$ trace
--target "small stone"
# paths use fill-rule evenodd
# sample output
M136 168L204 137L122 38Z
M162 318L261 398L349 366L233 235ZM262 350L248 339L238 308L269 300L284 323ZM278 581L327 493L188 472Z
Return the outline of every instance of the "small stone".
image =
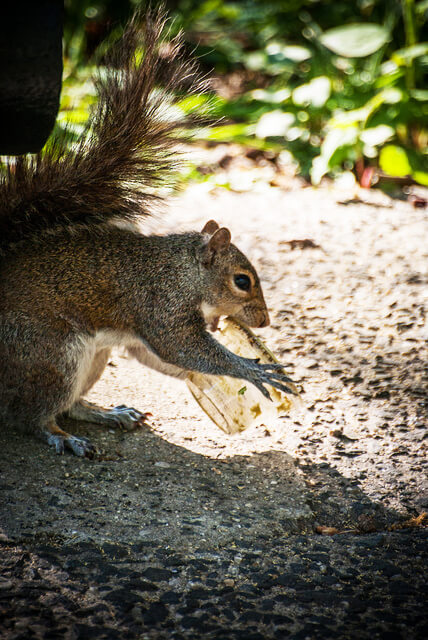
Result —
M0 579L0 590L4 591L9 590L13 588L13 584L12 581L8 580Z
M378 399L389 399L390 397L390 392L387 390L384 390L377 392L374 397Z
M142 610L141 606L137 605L136 605L132 608L131 613L132 617L135 622L140 623L144 622L144 619Z
M235 580L233 579L226 578L224 581L224 585L227 587L234 587L235 585Z
M163 603L173 604L177 604L180 602L180 598L179 594L173 591L168 591L163 594L160 599Z
M142 574L143 576L152 581L164 581L168 580L173 576L172 572L166 569L154 567L148 567Z

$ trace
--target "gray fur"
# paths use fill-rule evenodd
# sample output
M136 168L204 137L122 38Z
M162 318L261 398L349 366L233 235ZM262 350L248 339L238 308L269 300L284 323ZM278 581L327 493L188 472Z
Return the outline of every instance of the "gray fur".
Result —
M146 54L140 66L133 63L137 37L134 24L128 31L118 55L126 70L120 83L114 73L100 88L100 102L91 123L92 138L84 137L77 155L20 163L0 188L0 226L5 229L0 284L0 424L9 429L23 428L43 435L59 454L67 448L79 456L92 456L95 448L85 439L75 437L61 430L56 423L57 416L68 412L68 416L131 428L145 419L143 413L122 409L108 411L82 403L82 398L101 375L113 346L124 345L139 362L181 379L190 371L234 377L249 381L268 397L267 384L288 391L287 378L276 365L262 365L229 352L207 330L207 324L214 328L220 315L231 315L251 326L267 326L269 319L258 276L248 259L230 242L230 232L210 220L200 233L173 234L166 236L145 236L123 225L110 224L113 220L126 222L135 215L148 212L147 206L154 198L143 189L169 180L174 162L171 158L172 124L161 124L162 93L152 100L151 92L165 62L159 55L159 34L164 20L160 15L147 19L145 32ZM170 86L189 69L175 56L182 66L171 66L166 76ZM235 276L244 274L252 283L245 292L236 284ZM177 54L176 42L171 50Z

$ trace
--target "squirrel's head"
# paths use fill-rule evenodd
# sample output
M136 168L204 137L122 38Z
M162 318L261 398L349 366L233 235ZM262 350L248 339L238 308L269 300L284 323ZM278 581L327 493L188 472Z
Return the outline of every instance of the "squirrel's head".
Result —
M258 276L254 268L242 252L232 244L230 231L226 228L220 228L216 221L210 220L202 230L204 240L201 250L200 260L203 279L207 284L204 291L201 307L205 320L212 330L216 329L220 316L226 315L234 317L251 327L264 327L270 324L269 316Z

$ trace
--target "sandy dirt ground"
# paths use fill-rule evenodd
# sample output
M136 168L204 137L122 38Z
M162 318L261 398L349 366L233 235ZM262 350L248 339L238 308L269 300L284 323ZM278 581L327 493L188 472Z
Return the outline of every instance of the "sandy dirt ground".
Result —
M6 638L254 638L423 638L426 621L426 532L423 513L428 510L426 403L426 331L425 310L428 224L425 211L376 191L326 187L315 190L297 183L286 189L263 186L241 193L199 185L190 188L172 203L164 217L145 228L163 232L201 228L210 217L230 228L234 242L248 255L260 274L271 316L271 326L258 332L302 388L302 409L233 437L222 433L197 406L184 383L145 369L121 352L115 352L104 374L87 398L107 407L125 404L153 414L148 426L130 434L82 423L67 426L74 434L87 436L104 454L94 461L57 455L44 444L14 434L0 434L1 529L0 626Z

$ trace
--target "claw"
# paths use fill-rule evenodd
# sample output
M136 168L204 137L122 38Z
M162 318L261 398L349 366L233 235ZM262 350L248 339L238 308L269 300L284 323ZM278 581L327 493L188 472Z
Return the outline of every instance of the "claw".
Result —
M60 455L63 455L65 449L64 440L65 439L60 436L56 436L51 434L47 434L47 439L48 445L52 446L55 448L55 452Z
M264 365L266 364L259 365L264 371L281 372L283 372L278 374L279 375L280 375L283 380L293 383L293 380L286 375L283 371L284 366L278 363L279 364L270 364Z
M248 378L264 396L270 400L272 400L269 392L264 385L267 385L287 394L298 395L294 389L285 383L290 383L294 386L293 380L285 374L283 365L279 363L264 363L260 364L257 360L252 359L250 360L253 365L253 372L249 378Z
M268 390L263 384L260 383L255 385L259 390L268 400L272 401L272 399Z
M274 363L263 363L259 366L267 370L273 370L271 371L279 370L283 370L285 367L286 366L280 363L272 362Z
M124 430L129 431L134 429L139 426L144 426L150 414L142 413L135 409L127 407L124 405L119 405L105 414L108 419L108 416L114 417L116 424Z
M112 409L105 409L84 401L78 401L71 409L68 413L69 417L90 422L97 424L103 424L115 428L119 428L126 431L130 431L145 425L148 418L151 414L147 413L142 413L135 409L126 407L125 405L120 405Z
M74 436L70 436L65 442L66 446L71 449L74 454L79 457L84 457L93 458L97 450L93 444L86 438L78 438Z
M97 450L95 446L86 438L80 438L67 434L63 435L54 433L46 432L46 438L49 445L55 448L56 453L63 455L66 448L70 449L77 457L84 457L93 458Z
M291 379L287 376L279 374L269 373L267 377L271 380L276 380L276 381L294 384L293 380Z
M292 382L292 380L285 374L281 372L277 371L269 371L263 370L266 375L273 378L278 379L284 380Z
M284 384L276 380L271 380L265 383L269 384L275 388L286 393L294 395L297 395L296 391Z

